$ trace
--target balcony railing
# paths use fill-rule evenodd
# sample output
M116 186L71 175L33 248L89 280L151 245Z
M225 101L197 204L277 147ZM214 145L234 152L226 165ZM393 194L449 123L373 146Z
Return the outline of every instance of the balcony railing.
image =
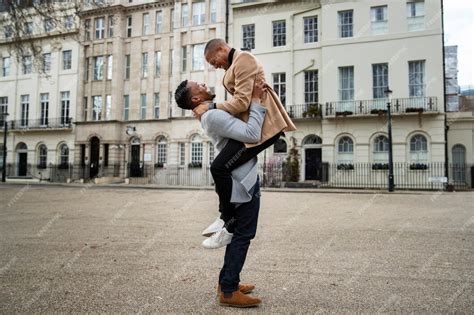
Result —
M341 101L331 102L327 102L324 115L325 117L348 116L365 116L385 114L387 113L387 105L388 99L375 99L371 100ZM414 97L412 98L403 98L391 99L391 110L392 114L418 113L429 112L433 113L438 112L437 101L437 97Z
M31 119L27 120L25 119L8 121L10 131L11 130L18 130L22 131L35 130L61 129L72 129L72 121L73 121L72 117L64 117L62 118L36 119L32 120Z
M285 107L291 119L320 119L322 118L323 106L320 104L298 104L294 105L286 105Z

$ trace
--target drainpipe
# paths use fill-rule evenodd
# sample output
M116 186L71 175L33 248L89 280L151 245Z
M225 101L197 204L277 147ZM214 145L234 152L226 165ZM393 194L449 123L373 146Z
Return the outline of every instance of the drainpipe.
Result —
M309 8L311 9L306 9L302 11L296 12L291 14L290 18L291 22L291 27L292 31L291 33L292 41L290 47L290 70L292 82L292 87L291 91L292 101L295 105L295 97L294 99L295 92L294 85L295 87L294 80L294 76L298 73L294 73L294 18L297 14L298 15L318 9L319 8Z
M449 169L448 162L449 164L448 143L448 133L449 127L447 124L447 115L446 110L447 112L446 99L446 71L445 58L444 27L444 5L443 0L440 0L441 4L441 15L442 37L442 47L443 69L443 97L444 103L443 101L444 109L444 127L445 149L445 177L448 177L449 173Z

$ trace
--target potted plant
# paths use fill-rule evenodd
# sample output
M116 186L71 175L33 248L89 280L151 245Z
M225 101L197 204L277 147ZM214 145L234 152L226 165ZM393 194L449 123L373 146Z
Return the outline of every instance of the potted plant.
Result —
M341 112L336 112L336 116L346 116L353 115L353 112L351 111L343 111Z
M372 109L370 113L372 114L383 115L387 114L387 110L385 109Z
M284 175L284 180L290 182L298 182L300 173L299 158L300 157L299 152L297 148L297 144L296 139L297 138L291 137L292 147L289 151L286 161L283 163Z
M192 162L188 164L188 167L191 168L202 168L202 162Z
M160 162L158 162L154 164L154 167L157 168L163 168L164 167L164 163Z
M341 163L337 165L337 170L354 170L354 165L351 163Z
M420 107L407 107L406 109L406 113L422 113L424 110L424 108Z
M372 170L387 170L389 169L389 165L386 163L375 163L373 164L372 165Z
M311 104L307 107L306 111L303 112L303 118L313 118L320 117L321 115L321 111L320 107L316 104Z
M428 169L428 165L423 163L412 163L411 165L410 163L410 167L409 165L410 170L426 170Z

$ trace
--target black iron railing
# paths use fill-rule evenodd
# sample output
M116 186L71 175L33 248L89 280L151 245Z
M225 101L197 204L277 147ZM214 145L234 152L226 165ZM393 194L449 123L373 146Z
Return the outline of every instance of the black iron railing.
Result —
M355 116L378 115L387 113L387 105L388 99L385 98L381 99L363 100L327 102L325 106L324 117L350 116ZM392 114L418 113L429 112L438 112L437 97L414 97L410 98L401 98L391 99Z
M61 117L59 118L37 119L24 119L8 121L9 129L12 130L21 130L25 131L32 130L37 130L60 129L71 129L73 124L73 119L70 117Z

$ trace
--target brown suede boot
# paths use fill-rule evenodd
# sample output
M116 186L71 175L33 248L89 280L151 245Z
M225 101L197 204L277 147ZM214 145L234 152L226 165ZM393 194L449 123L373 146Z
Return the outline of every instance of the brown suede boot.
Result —
M226 296L222 291L219 295L219 304L222 306L239 307L243 308L248 307L253 307L257 306L261 303L261 299L257 298L247 295L243 294L240 290L237 290Z
M243 294L247 294L252 292L255 288L255 285L249 284L239 284L239 289ZM217 295L219 295L221 291L221 287L219 283L217 289Z

